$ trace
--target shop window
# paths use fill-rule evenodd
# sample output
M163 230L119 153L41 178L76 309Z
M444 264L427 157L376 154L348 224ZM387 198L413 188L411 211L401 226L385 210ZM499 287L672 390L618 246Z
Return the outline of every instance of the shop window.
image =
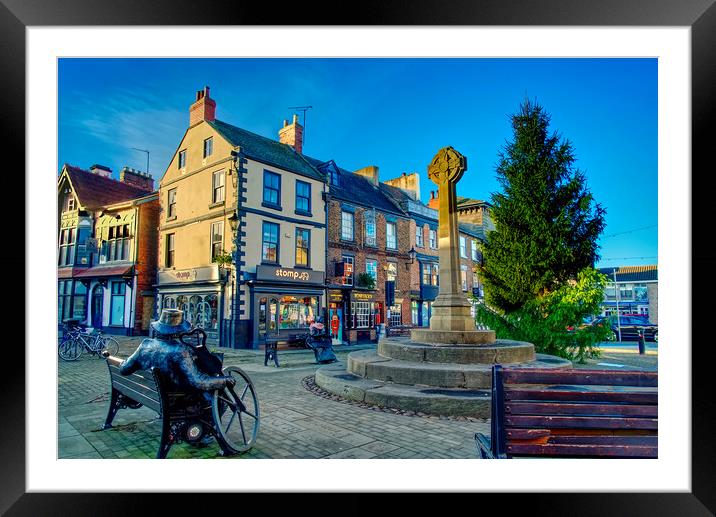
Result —
M258 329L260 333L266 332L267 325L267 307L268 301L266 297L262 297L259 301L259 305L258 320L259 325Z
M213 137L210 137L204 140L203 153L203 157L206 158L214 153L213 152Z
M169 190L167 196L167 218L171 218L176 217L176 199L177 189L175 188Z
M429 232L429 242L430 248L435 249L439 248L438 247L437 238L437 234L436 230L430 229Z
M71 292L72 280L62 280L58 282L58 320L61 322L70 317L71 297Z
M212 176L212 203L219 203L224 202L225 198L225 176L224 171L215 171Z
M424 247L423 229L421 226L416 226L416 246L419 247Z
M58 265L62 266L74 264L75 242L76 233L74 228L61 230L60 235L59 256Z
M352 241L354 240L354 214L346 211L342 211L341 216L341 240Z
M412 301L411 304L411 321L413 326L417 326L419 322L418 315L418 302L416 301Z
M366 259L366 273L370 275L374 280L377 286L378 277L377 279L377 260L368 259L367 261Z
M310 230L300 228L296 228L296 248L295 265L298 266L309 267L310 263Z
M175 263L175 234L171 233L166 235L166 248L165 263L165 267L169 268L174 267Z
M386 248L391 249L397 249L397 236L396 223L388 222L386 224Z
M279 299L280 304L279 311L279 330L288 329L308 328L318 315L318 297L305 297L285 296Z
M279 255L279 225L271 222L263 222L262 239L262 262L278 263Z
M279 309L278 299L274 298L270 299L269 310L270 308L269 315L269 331L276 331L276 324L278 316L278 307Z
M223 221L219 221L211 224L211 257L212 263L215 258L223 253L223 245L224 223Z
M373 210L369 210L364 213L365 229L365 245L375 247L377 244L376 230L375 211Z
M275 208L280 208L281 200L280 192L281 188L281 179L280 175L269 171L264 171L263 200L263 205Z
M110 321L110 325L117 326L124 326L125 299L125 294L126 284L122 281L111 283Z
M355 324L355 328L369 328L371 321L371 317L373 310L373 302L352 302L351 307L354 318Z
M73 308L72 317L81 321L85 321L87 318L87 288L82 282L76 281L74 286L73 303Z
M302 212L310 215L311 209L311 184L309 183L298 180L296 180L296 211Z

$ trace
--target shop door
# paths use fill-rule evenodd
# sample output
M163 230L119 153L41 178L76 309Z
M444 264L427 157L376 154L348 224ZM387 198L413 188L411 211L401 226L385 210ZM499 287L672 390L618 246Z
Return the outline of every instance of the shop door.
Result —
M329 314L328 323L332 338L333 344L339 344L343 342L343 333L344 321L342 304L335 303L331 303L329 309Z
M96 285L92 291L91 314L91 326L94 328L101 328L102 326L103 305L104 291L103 287L100 285Z

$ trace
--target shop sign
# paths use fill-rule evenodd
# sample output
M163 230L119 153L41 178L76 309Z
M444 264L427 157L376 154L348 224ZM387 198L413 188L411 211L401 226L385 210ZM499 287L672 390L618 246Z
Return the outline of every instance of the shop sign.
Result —
M356 291L352 292L352 296L354 300L369 301L373 301L374 299L375 294L373 293L354 292Z
M341 293L329 293L329 301L332 302L342 302L343 300L343 294Z
M214 265L212 266L208 266L188 269L176 270L166 270L158 272L158 284L164 284L182 282L219 281L218 265Z
M318 271L298 269L278 267L274 266L258 265L256 276L257 280L272 281L286 281L291 283L306 284L324 284L324 271Z

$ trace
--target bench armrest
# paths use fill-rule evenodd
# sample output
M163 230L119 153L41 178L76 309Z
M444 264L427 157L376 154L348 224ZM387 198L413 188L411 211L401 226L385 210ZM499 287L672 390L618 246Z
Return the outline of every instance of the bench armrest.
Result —
M481 459L494 459L491 449L490 443L490 439L482 433L476 433L475 437L478 453Z

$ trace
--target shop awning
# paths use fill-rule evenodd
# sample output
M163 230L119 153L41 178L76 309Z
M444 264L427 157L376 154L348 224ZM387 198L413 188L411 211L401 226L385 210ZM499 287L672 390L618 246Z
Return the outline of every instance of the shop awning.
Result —
M90 268L75 274L75 278L95 278L115 276L119 276L124 277L131 276L133 267L132 265L123 265L119 266L99 266Z

